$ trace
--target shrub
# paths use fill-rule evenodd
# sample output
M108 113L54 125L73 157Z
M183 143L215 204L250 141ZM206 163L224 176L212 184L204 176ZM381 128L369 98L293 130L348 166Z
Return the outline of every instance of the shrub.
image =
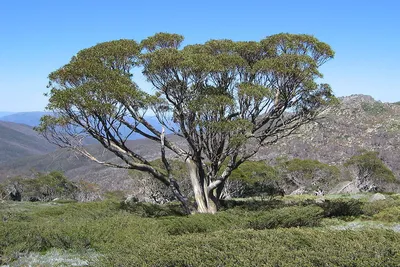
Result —
M286 205L284 201L280 199L275 199L261 200L253 199L239 200L229 199L227 200L223 200L221 201L221 205L223 210L230 210L234 209L250 211L264 211L285 207Z
M175 216L183 216L182 208L178 204L174 203L169 203L164 205L160 205L151 203L137 202L133 202L121 201L120 204L120 209L130 212L130 213L140 217L152 217Z
M79 201L84 202L93 201L102 199L100 187L96 184L81 180L74 185L77 187L74 198Z
M279 158L277 167L281 175L282 179L284 179L291 190L296 189L300 187L305 187L306 191L310 192L319 189L325 190L329 189L331 185L335 184L340 178L340 171L336 166L332 166L315 160L307 159L300 159L296 158L291 160L288 160L284 158Z
M376 101L376 102L371 103L367 102L363 102L361 103L361 107L363 110L371 115L378 115L387 112L387 108L384 103Z
M268 229L282 227L280 228L285 228L305 226L310 227L319 225L322 218L323 212L321 208L314 206L309 206L307 207L289 207L278 209L276 209L264 214L257 219L253 220L249 223L249 227L256 230Z
M238 198L253 197L258 196L263 198L266 197L271 197L284 194L283 189L279 186L280 178L277 171L274 167L268 165L263 161L250 161L242 163L237 169L235 169L232 173L229 179L226 183L225 190L225 196L230 197Z
M100 190L96 184L83 181L76 183L70 181L60 172L55 171L45 174L38 172L34 178L28 178L16 177L6 180L4 184L0 186L0 194L4 199L6 194L10 200L19 201L50 201L57 198L62 199L75 199L81 201L92 201L101 199Z
M196 214L179 218L175 217L162 218L161 221L169 235L178 235L198 233L209 233L217 231L229 230L248 229L248 223L251 219L256 217L256 213L252 213L223 211L216 214Z
M4 221L0 226L0 260L0 264L7 263L18 258L21 253L25 254L32 251L42 252L52 248L80 250L84 250L92 246L99 237L110 231L105 224L98 230L98 222L104 222L117 211L115 203L105 202L80 203L58 204L54 205L25 203L23 202L18 204L19 208L14 204L7 209L11 212L0 211L0 217Z
M53 248L78 252L93 251L102 256L92 258L92 266L344 266L397 266L400 259L400 233L384 230L340 231L328 229L299 228L260 230L246 229L253 222L272 214L276 216L282 215L281 225L299 225L298 221L288 218L291 216L303 219L301 225L315 225L313 220L307 223L308 217L322 216L323 211L316 206L298 207L290 207L255 212L244 209L237 209L221 212L215 215L205 214L178 217L142 218L120 210L120 203L111 201L60 204L7 202L2 205L0 211L0 218L8 217L0 225L0 265L10 265L21 256L32 251L43 252Z
M101 251L107 251L101 263L97 263L98 266L245 266L343 266L361 267L368 266L398 266L400 246L400 234L382 230L366 231L349 231L317 230L308 228L277 229L260 231L245 230L235 231L222 231L205 234L191 234L178 236L150 239L147 243L139 245L131 234L119 243L106 245Z
M323 208L324 212L324 217L333 217L354 216L358 216L362 214L363 213L362 206L362 202L358 200L354 199L336 199L334 200L327 200L324 202L319 204L320 207Z
M384 188L386 183L396 183L397 179L393 173L384 163L379 157L378 152L371 151L367 151L361 154L352 157L343 165L346 167L351 168L355 171L359 189L363 191L382 191Z
M374 219L376 220L388 222L400 222L400 206L396 206L394 207L390 207L383 210L373 216Z
M367 202L363 204L362 209L363 214L368 216L372 216L380 212L385 209L396 206L400 206L400 202L397 202L393 200L379 200L377 201L371 202Z
M35 199L42 201L49 201L55 198L73 198L74 193L78 191L76 186L71 182L60 172L51 172L47 174L38 173L34 179L26 179L21 181L23 184L23 198L28 200Z

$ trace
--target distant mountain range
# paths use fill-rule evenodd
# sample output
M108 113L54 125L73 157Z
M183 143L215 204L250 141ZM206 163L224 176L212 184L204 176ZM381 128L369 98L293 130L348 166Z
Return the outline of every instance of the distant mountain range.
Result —
M46 154L56 149L57 148L49 143L29 126L23 124L19 124L11 122L0 121L0 163L25 157L35 155L41 155Z
M0 118L4 116L10 115L15 113L14 112L10 112L0 111Z
M132 177L128 175L128 170L111 168L104 167L66 149L54 150L48 154L38 153L35 155L22 157L17 159L0 162L0 182L8 178L19 176L25 176L30 177L34 175L38 172L63 171L66 176L75 181L83 180L99 184L103 189L110 190L127 190L132 189L133 184ZM126 145L141 155L145 155L147 159L152 160L157 159L160 154L160 149L159 144L147 139L129 140ZM100 145L98 144L88 146L88 151L97 156L100 160L104 161L119 162L120 160L113 154L109 152ZM171 140L180 141L176 136L170 136ZM46 144L39 140L38 145Z
M7 114L5 111L3 115L0 111L0 121L4 121L9 122L24 124L34 127L39 125L40 123L40 118L43 116L52 113L36 111L38 112L22 112Z
M384 103L374 100L371 96L359 95L348 96L340 99L340 104L325 111L318 122L304 126L295 134L274 145L262 149L253 159L267 160L272 163L278 157L314 159L331 164L341 164L353 156L359 154L361 150L370 150L377 151L385 163L394 173L399 181L400 179L400 103ZM65 172L68 177L74 180L82 179L98 183L103 189L129 189L132 185L132 180L127 171L103 167L65 150L56 150L30 128L24 125L7 122L0 122L0 181L16 175L31 175L36 171L42 171L60 170ZM160 149L158 144L146 139L130 140L129 145L149 159L157 159L160 154ZM89 148L104 159L114 161L118 160L114 155L106 151L99 145L93 145ZM20 114L10 118L21 118ZM185 143L176 139L181 145Z
M130 179L127 171L117 169L105 168L92 162L65 149L61 149L51 144L34 130L33 127L39 125L41 117L50 113L42 112L25 112L10 114L0 117L0 182L5 179L19 175L26 176L31 176L38 172L44 172L56 170L63 171L69 177L74 180L78 180L83 179L89 181L98 182L101 180L100 184L106 188L114 188L112 189L126 188L130 183ZM130 137L129 146L143 151L150 159L154 159L158 157L160 149L154 142L147 140L136 134ZM86 142L94 153L101 156L103 160L117 160L114 155L108 152L101 145L96 145L96 141L92 139ZM152 125L161 130L161 126L156 117L147 117L147 119ZM122 129L126 134L128 130Z
M33 127L40 125L40 118L45 115L50 115L53 113L47 112L42 112L38 111L36 112L22 112L10 114L6 112L0 112L0 121L18 123L27 125ZM146 116L147 121L157 129L161 130L162 127L155 116ZM121 131L122 135L128 135L131 131L126 127L121 127L120 131ZM128 139L133 140L144 138L140 135L136 134L131 134ZM148 133L148 131L142 127L143 131ZM7 115L2 116L2 114L7 114ZM88 142L93 144L93 141ZM168 130L166 133L170 133Z

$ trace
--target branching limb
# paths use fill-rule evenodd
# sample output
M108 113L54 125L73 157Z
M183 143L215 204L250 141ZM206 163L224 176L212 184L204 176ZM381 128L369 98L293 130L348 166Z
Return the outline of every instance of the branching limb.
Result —
M168 177L170 183L170 187L173 193L183 205L185 212L185 213L189 214L191 213L187 197L183 195L180 189L179 185L174 177L173 177L171 165L169 163L166 157L165 148L165 141L164 143L165 137L165 130L163 126L162 131L160 136L161 146L161 158L165 168L166 168Z

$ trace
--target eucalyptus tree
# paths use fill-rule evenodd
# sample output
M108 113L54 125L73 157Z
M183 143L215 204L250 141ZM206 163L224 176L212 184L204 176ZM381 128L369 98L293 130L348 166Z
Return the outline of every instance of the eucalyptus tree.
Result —
M38 129L48 140L60 146L72 149L98 163L106 166L144 171L170 188L187 212L193 212L193 207L202 213L213 213L217 211L224 184L235 169L256 154L260 148L274 143L291 134L302 125L314 120L322 109L335 101L329 84L317 83L322 76L318 68L335 55L330 46L309 35L299 34L280 34L269 36L259 42L253 41L211 40L203 44L187 45L182 48L183 35L159 33L138 43L133 40L119 40L101 43L81 51L67 64L49 75L49 102L47 109L55 112L57 116L44 116ZM127 144L130 134L138 134L160 146L160 154L165 168L157 168L136 149ZM171 172L170 159L165 155L168 150L186 164L193 191L194 205L180 191L178 182ZM121 162L105 162L88 152L82 142L86 136L92 137L119 158ZM135 69L142 71L154 91L146 91L135 83ZM172 141L171 136L163 134L166 128L186 143L183 147ZM163 127L157 128L146 119L151 110Z

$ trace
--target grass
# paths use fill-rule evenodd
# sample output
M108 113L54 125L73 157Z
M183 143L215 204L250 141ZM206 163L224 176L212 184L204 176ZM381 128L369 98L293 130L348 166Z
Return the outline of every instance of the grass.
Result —
M396 197L386 201L368 202L369 196L359 199L353 199L347 196L334 196L323 203L315 204L315 198L302 196L264 201L251 200L226 202L224 209L215 215L199 214L188 216L179 215L175 205L161 206L142 204L132 207L127 207L111 200L88 203L48 203L4 202L0 204L0 265L23 266L30 262L37 266L122 266L399 266L400 258L400 220L399 216L400 200Z

